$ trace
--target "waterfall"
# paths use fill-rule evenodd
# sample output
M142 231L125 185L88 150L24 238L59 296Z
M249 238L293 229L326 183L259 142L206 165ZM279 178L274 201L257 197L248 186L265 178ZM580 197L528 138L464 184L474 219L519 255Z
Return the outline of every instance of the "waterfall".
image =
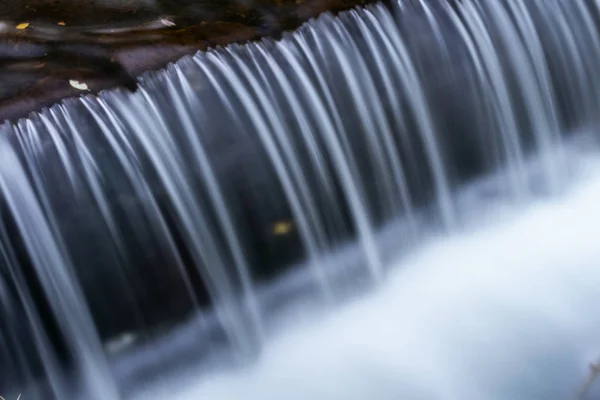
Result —
M455 236L468 227L472 210L463 202L465 189L494 176L486 191L510 205L524 207L544 196L559 196L573 179L572 143L597 128L600 86L595 74L600 70L600 2L596 0L451 0L447 1L401 0L354 9L335 16L327 13L280 38L208 50L184 58L161 71L141 75L137 92L115 90L69 99L14 123L0 124L0 371L0 396L23 393L23 399L54 398L127 399L138 385L177 370L179 364L252 365L272 339L275 317L298 304L309 303L315 308L337 309L348 299L386 284L396 260L420 247L434 231ZM588 149L597 145L592 134L584 141ZM167 347L179 337L177 351Z

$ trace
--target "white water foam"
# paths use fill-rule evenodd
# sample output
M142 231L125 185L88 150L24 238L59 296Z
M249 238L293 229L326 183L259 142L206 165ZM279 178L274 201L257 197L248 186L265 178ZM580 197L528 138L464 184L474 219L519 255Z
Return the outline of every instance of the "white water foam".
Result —
M600 356L600 315L597 311L600 294L600 163L595 160L569 192L489 219L489 209L480 226L450 237L435 239L400 262L385 284L374 293L300 327L296 326L272 340L257 363L246 369L211 376L195 385L152 387L152 398L220 400L239 399L274 400L336 399L479 400L541 400L574 398L586 380L590 364Z

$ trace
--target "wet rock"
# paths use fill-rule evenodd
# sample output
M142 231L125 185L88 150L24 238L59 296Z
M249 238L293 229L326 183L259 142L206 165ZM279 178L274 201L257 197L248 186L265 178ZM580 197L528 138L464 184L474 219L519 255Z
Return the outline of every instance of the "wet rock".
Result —
M94 0L77 1L67 0L12 0L0 4L0 77L3 84L0 88L0 120L15 120L54 103L63 98L77 96L81 91L69 84L71 79L86 84L92 93L117 86L135 89L136 77L145 71L159 69L187 54L213 47L259 39L265 36L279 37L283 31L294 29L307 20L329 10L334 12L364 3L368 0L229 0L225 1L159 0L132 0L128 1Z

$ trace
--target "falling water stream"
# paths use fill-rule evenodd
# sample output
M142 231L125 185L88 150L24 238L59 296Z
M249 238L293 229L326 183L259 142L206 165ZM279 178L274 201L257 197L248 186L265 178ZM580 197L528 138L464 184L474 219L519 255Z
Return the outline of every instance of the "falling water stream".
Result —
M157 397L191 399L572 399L586 379L587 365L600 356L600 320L595 309L600 273L600 244L598 121L600 101L600 2L596 0L489 0L436 1L416 0L377 4L335 15L326 14L277 40L217 48L185 58L161 71L141 76L136 93L116 90L70 99L0 129L0 395L34 399L141 399Z

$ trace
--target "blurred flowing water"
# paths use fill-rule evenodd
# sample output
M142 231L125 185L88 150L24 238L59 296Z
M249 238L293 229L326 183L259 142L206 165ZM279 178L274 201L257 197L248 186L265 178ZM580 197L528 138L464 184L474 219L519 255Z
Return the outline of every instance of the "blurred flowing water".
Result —
M159 393L170 398L259 398L559 399L575 395L598 348L595 306L598 259L597 165L600 50L600 2L591 0L413 1L374 5L333 16L327 13L280 39L210 50L183 59L162 71L141 76L136 93L115 90L68 100L14 123L0 126L0 387L2 396L22 394L22 398L95 399L152 398Z
M600 320L596 311L600 295L600 249L597 242L600 232L600 213L596 210L600 193L600 158L583 153L573 153L586 161L578 162L579 178L567 193L549 200L539 200L517 209L501 201L494 204L465 202L475 209L473 224L455 235L433 237L417 250L393 263L385 283L375 291L333 312L311 312L311 320L300 323L292 317L266 346L259 360L250 367L203 375L199 368L191 368L174 380L149 385L136 394L135 399L162 397L181 399L317 399L484 399L489 400L574 399L584 388L591 373L590 365L598 361ZM600 382L592 382L581 399L596 399L600 394Z

